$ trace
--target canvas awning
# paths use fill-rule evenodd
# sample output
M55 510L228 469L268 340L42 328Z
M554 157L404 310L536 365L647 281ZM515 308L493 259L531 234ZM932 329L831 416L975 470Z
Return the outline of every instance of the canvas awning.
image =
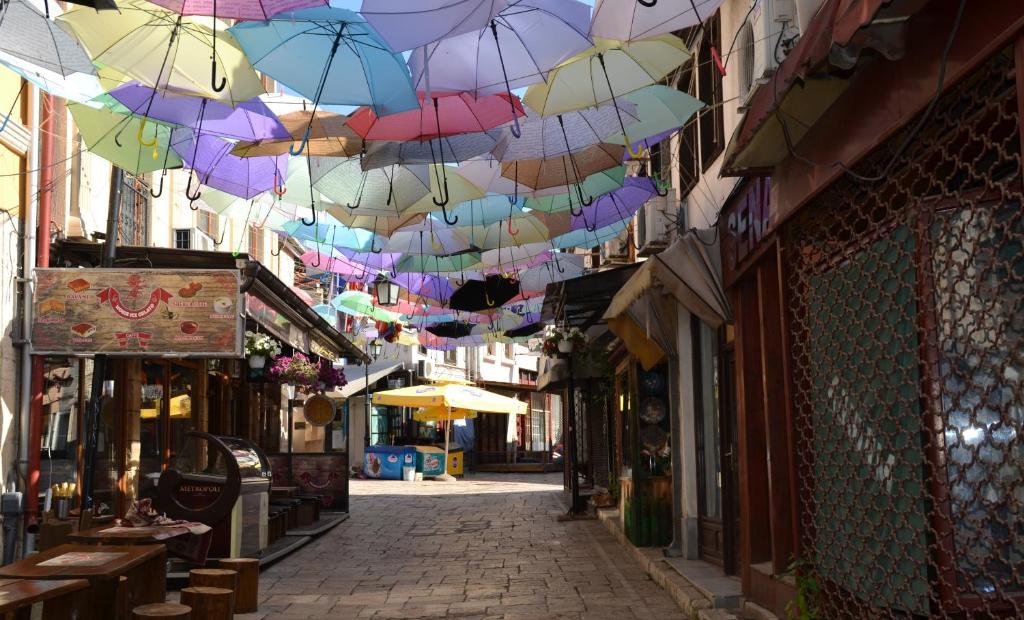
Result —
M368 370L361 366L349 365L344 368L345 376L348 383L337 390L327 393L326 396L336 399L345 399L365 389L368 384L372 385L393 372L403 367L402 363L371 364Z
M650 368L669 355L675 355L677 327L674 303L678 303L707 324L716 328L731 320L731 312L721 282L717 235L711 230L690 232L675 241L668 249L649 258L614 296L603 316L610 330L621 339L628 350L637 357L645 368Z

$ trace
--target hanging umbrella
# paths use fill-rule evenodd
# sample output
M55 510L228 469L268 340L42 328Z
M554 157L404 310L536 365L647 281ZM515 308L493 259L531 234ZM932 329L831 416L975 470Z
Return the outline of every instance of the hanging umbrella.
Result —
M105 90L96 76L90 73L72 73L66 76L42 67L31 61L0 51L0 64L19 75L42 90L54 96L78 103L89 103L93 108L99 105L89 101L104 94Z
M355 316L367 316L375 320L389 322L398 322L398 315L375 305L373 296L362 291L346 290L331 300L330 305L344 313Z
M471 269L480 264L480 252L463 252L446 256L416 255L405 255L396 265L396 272L412 272L428 274L442 274L463 272Z
M375 31L362 17L348 10L331 7L322 7L278 14L274 19L264 22L245 22L230 28L257 68L284 85L313 100L313 112L322 104L370 105L378 115L392 114L418 108L418 102L402 57L393 53ZM309 126L300 146L292 155L301 154L309 135Z
M468 92L478 96L504 92L511 95L511 90L543 81L550 70L573 55L586 49L592 44L587 34L590 18L590 6L574 0L518 0L500 11L485 28L440 40L412 53L409 62L417 89L424 90L431 86L439 91Z
M107 109L96 109L86 105L70 103L68 107L81 137L89 151L132 174L137 175L162 169L180 167L183 163L170 147L172 126L155 122L146 123L143 119L119 114ZM119 143L116 134L123 130L127 135L134 136Z
M473 330L474 324L464 321L451 321L432 325L425 328L425 330L437 336L445 338L459 338L469 336Z
M619 105L631 104L635 106L639 122L627 125L630 140L634 143L650 139L649 143L654 144L660 141L658 137L682 127L699 110L704 107L704 103L685 92L659 84L649 86L625 95ZM624 137L621 130L606 138L607 143L624 144Z
M490 153L496 146L501 136L501 130L493 129L488 131L444 137L438 140L403 142L375 142L367 145L366 153L362 161L362 168L367 169L380 168L396 164L419 164L444 163L455 164Z
M541 331L545 326L545 324L540 322L533 322L513 329L507 330L504 334L510 338L519 338L531 336Z
M372 216L399 217L407 209L430 192L429 169L425 166L406 166L396 165L370 170L362 170L358 158L340 158L312 157L311 162L312 178L316 189L333 202L359 212L359 215Z
M79 43L55 23L40 13L26 0L8 0L4 9L0 13L0 51L40 68L66 77L75 73L95 74L96 70L90 57Z
M552 188L554 189L541 190L525 200L524 207L531 210L551 213L569 210L580 206L578 197L575 191L566 192L564 187ZM588 196L599 196L622 187L624 183L626 170L624 166L617 166L588 176L580 186L582 193Z
M505 8L516 0L363 0L360 13L374 27L393 50L398 51L411 50L429 43L464 33L478 31L486 27L499 11Z
M520 183L535 189L540 189L567 186L581 181L586 177L597 172L617 167L621 164L624 147L607 144L597 144L576 152L550 158L532 159L513 162L506 161L502 163L502 176L515 179Z
M166 94L132 81L109 92L110 97L118 102L133 114L186 127L196 127L200 116L200 107L204 108L202 116L202 128L204 134L240 140L284 139L289 137L288 132L269 108L258 98L253 98L234 107L215 101L205 101L200 98Z
M614 0L596 0L591 28L591 34L596 37L633 41L678 31L695 25L714 14L722 3L722 0L694 0L690 1L648 0L641 2Z
M505 246L480 253L479 265L484 268L492 267L505 271L515 271L544 263L551 259L552 247L549 243L531 243L518 246Z
M480 198L461 202L454 207L447 210L449 215L458 219L458 225L466 234L473 235L476 229L507 220L511 211L516 214L523 214L522 207L526 200L521 198L513 202L510 197L498 194L489 194Z
M368 231L374 231L378 234L388 237L404 227L416 225L424 219L424 214L406 212L400 215L390 217L371 215L364 215L360 209L350 209L340 206L332 206L327 208L327 212L340 222L351 228L358 228Z
M200 183L240 197L248 199L278 187L287 174L287 156L276 156L241 158L230 154L234 144L216 136L195 132L190 129L177 129L171 142L175 151L182 159L186 166L194 171ZM198 189L194 195L188 187L185 194L191 201L198 198Z
M519 272L520 285L523 292L544 292L548 284L559 282L581 276L584 272L583 261L583 256L574 254L555 254L558 258L542 265Z
M295 239L308 245L312 244L314 248L324 246L320 251L327 252L331 248L344 248L362 252L368 252L375 238L370 231L348 227L336 222L332 222L330 217L321 217L317 223L312 225L305 224L300 220L290 220L275 228L286 233Z
M520 290L518 279L493 274L484 280L468 280L452 294L449 304L452 309L474 312L491 309L499 307L519 294Z
M531 86L524 97L524 102L543 116L555 115L597 105L610 101L617 111L622 112L617 99L623 95L658 82L689 59L691 55L682 40L668 34L633 42L628 42L606 39L595 39L593 48L575 56L550 73L547 83ZM619 124L623 134L628 135L624 120L620 114Z
M475 247L485 250L547 241L553 235L546 222L534 215L513 209L513 216L485 226L476 226L466 233Z
M412 255L429 255L442 256L468 250L472 247L469 240L462 230L457 228L447 227L441 222L428 218L418 224L404 228L393 233L383 247L384 252L396 252Z
M278 120L285 129L285 137L276 139L260 139L256 141L239 142L235 147L233 154L243 157L286 154L300 146L305 133L306 126L310 128L305 154L309 156L324 157L351 157L359 155L363 147L363 140L347 126L348 117L338 113L322 111L293 111L279 116Z
M114 69L128 78L162 91L203 97L234 106L266 92L261 80L231 35L215 31L218 26L211 17L185 17L141 0L121 1L118 13L101 13L83 8L72 10L56 18L58 22L70 29L89 53L97 65ZM224 76L223 90L219 90L200 74L210 61L211 54Z
M476 98L467 93L433 93L432 99L426 99L425 93L418 93L419 103L418 109L379 118L370 107L364 107L352 113L347 125L359 136L368 140L397 141L422 141L461 134L480 132L497 127L525 114L518 97L504 93Z
M555 236L574 230L586 229L592 232L598 229L632 217L645 203L660 192L651 178L643 177L628 177L622 188L596 198L593 205L581 208L577 211L571 210L547 215L544 220L552 231L560 231Z
M446 303L455 289L447 278L431 274L419 273L401 273L391 280L410 293L428 299L435 300L441 303Z
M517 140L507 128L493 154L500 161L553 157L603 142L607 136L620 133L614 106L603 106L547 117L533 115L521 122L522 134ZM622 103L621 108L623 117L629 127L640 119L633 104Z
M627 222L622 221L591 231L586 228L579 229L551 239L551 247L562 249L578 247L590 248L598 246L607 241L614 239L626 228Z

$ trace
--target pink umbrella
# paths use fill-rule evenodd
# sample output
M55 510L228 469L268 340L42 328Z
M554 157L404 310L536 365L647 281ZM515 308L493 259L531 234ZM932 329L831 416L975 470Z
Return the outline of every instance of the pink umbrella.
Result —
M432 93L432 101L427 101L423 92L418 94L421 108L379 118L369 106L361 108L351 115L347 123L348 127L365 140L398 141L422 141L461 134L482 132L512 121L517 117L524 116L525 112L518 97L504 93L476 98L467 93Z
M213 26L213 46L211 60L211 85L216 92L222 91L227 83L223 77L218 85L217 78L216 47L216 18L256 21L265 21L279 13L301 9L328 5L328 0L222 0L219 8L217 0L151 0L154 4L183 15L194 15L211 16L215 18Z

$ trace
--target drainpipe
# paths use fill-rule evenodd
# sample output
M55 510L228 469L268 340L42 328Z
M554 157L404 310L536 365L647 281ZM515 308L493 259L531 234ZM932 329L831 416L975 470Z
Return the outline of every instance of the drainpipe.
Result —
M56 140L54 128L56 98L46 94L42 99L43 103L39 125L41 136L41 160L39 168L39 184L35 267L49 268L50 234L52 215L54 173L53 169ZM43 409L44 373L44 356L31 355L31 398L28 425L29 435L26 492L26 532L34 535L37 530L38 497L41 459L41 440ZM33 551L26 543L26 552Z
M22 309L20 379L18 425L19 429L18 452L19 489L27 492L26 485L29 479L30 430L29 423L31 412L32 388L31 378L33 369L30 339L32 325L33 289L31 274L36 261L36 230L35 225L40 184L40 124L39 120L40 100L39 89L31 87L30 107L32 111L29 159L29 199L25 210L23 222L22 291ZM26 528L25 543L23 547L23 553L34 546L34 534L28 533ZM36 472L38 475L38 459Z

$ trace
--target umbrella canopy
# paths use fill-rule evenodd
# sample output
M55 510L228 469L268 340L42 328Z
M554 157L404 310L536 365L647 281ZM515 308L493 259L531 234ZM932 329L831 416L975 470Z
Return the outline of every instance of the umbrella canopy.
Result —
M471 334L473 330L474 324L466 321L449 321L431 325L425 328L425 330L437 336L445 338L459 338L467 336Z
M533 322L513 329L507 330L504 334L510 338L518 338L530 336L540 331L544 328L544 324L539 322Z
M327 208L327 212L336 219L350 228L358 228L368 231L374 231L378 234L389 237L403 227L416 225L423 220L425 214L406 213L396 216L386 216L366 215L362 214L360 209L350 209L339 206L332 206Z
M288 132L269 108L257 97L233 107L216 101L204 101L200 98L165 94L133 81L109 92L110 96L134 114L178 125L195 128L201 117L203 133L228 138L243 140L282 139L290 137Z
M540 189L571 185L594 173L620 166L625 147L608 144L597 144L577 152L550 158L541 158L502 163L502 176L513 179L519 183L535 189Z
M649 86L625 95L620 103L621 108L630 103L635 107L639 121L631 124L627 120L627 130L632 143L655 137L680 128L699 110L704 107L704 103L685 92L659 84ZM605 141L616 144L625 144L622 132L618 131L613 135L607 136ZM653 140L652 144L661 140Z
M327 158L315 157L311 159L312 175L315 188L334 203L348 207L364 216L378 216L397 217L430 192L429 170L427 166L403 166L395 165L364 171L361 167L358 158Z
M257 69L318 104L370 105L378 115L394 114L419 107L402 56L393 53L372 27L362 17L348 10L331 7L321 7L277 14L271 21L239 23L230 29Z
M331 300L330 305L344 313L356 316L367 316L376 320L395 323L398 319L398 315L375 305L373 296L362 291L346 290Z
M503 161L551 157L577 150L605 141L606 137L620 132L614 106L605 105L598 108L591 108L555 116L542 117L537 114L521 122L522 135L517 139L507 128L501 140L493 152L496 158ZM621 104L621 112L628 128L640 120L632 104Z
M516 117L526 114L517 96L503 93L476 98L467 93L433 93L432 98L427 100L424 93L418 93L420 105L419 109L378 118L371 108L365 107L353 113L348 122L348 127L361 137L370 140L397 141L421 141L441 137L485 131L512 121Z
M480 254L476 252L464 252L446 256L418 255L404 255L395 266L397 272L411 272L427 274L438 274L462 272L475 268L480 262Z
M574 230L586 229L592 231L632 217L646 202L655 196L658 191L651 178L644 177L627 177L622 188L596 198L593 205L581 208L577 211L566 211L547 215L545 220L552 231L560 231L555 236Z
M503 220L484 226L474 226L465 231L474 246L486 250L509 246L546 241L552 236L552 232L544 220L538 218L535 214L514 210L511 218L507 217Z
M524 207L532 210L553 213L580 207L578 196L575 191L565 192L563 187L535 192L534 196L526 199ZM582 193L588 196L599 196L618 189L624 184L626 171L624 166L617 166L588 176L581 185Z
M522 415L527 411L527 403L472 386L453 384L444 385L420 385L373 393L372 404L390 406L427 408L442 407L446 409L461 409L482 412Z
M119 11L101 13L85 8L77 8L58 17L57 21L71 30L99 66L111 68L145 85L172 93L200 96L233 106L265 93L262 82L243 52L228 33L214 31L215 19L203 17L185 17L141 0L128 0L120 3ZM217 90L207 74L212 53L225 81L223 90Z
M529 87L523 102L544 116L553 115L598 105L657 82L688 60L691 55L682 40L672 35L661 35L653 38L630 42L607 39L595 39L593 48L571 58L550 73L547 82Z
M550 70L575 54L585 50L592 45L587 33L590 25L590 7L575 0L519 0L502 9L486 27L440 40L412 53L409 63L417 89L424 90L428 83L435 89L483 95L506 92L543 81Z
M425 254L441 256L469 250L471 246L470 241L460 228L447 227L442 223L429 218L419 223L394 232L383 248L384 252L396 252L404 254Z
M166 124L155 122L146 122L140 118L119 114L107 109L96 109L86 105L73 103L68 106L80 134L88 150L132 174L137 175L162 169L181 167L182 161L170 147L172 127ZM117 137L120 132L126 135L120 142Z
M188 129L177 129L172 140L173 148L187 166L195 171L201 183L239 197L248 199L275 188L287 174L287 156L274 156L241 158L230 154L234 144L215 136L195 133Z
M89 73L72 73L66 76L40 66L32 61L0 51L0 63L49 94L78 103L87 103L106 92L101 85L98 77Z
M66 77L74 73L96 74L96 70L89 56L80 44L57 25L39 12L25 0L10 0L2 11L0 22L0 51L44 69Z
M557 259L537 267L530 268L519 273L520 285L523 292L543 292L548 284L559 282L581 276L584 271L582 256L573 254L558 254Z
M642 4L638 2L614 0L597 0L594 8L591 33L595 37L599 37L630 41L673 32L695 25L714 14L721 4L723 0L693 0L693 2L659 2Z
M413 413L413 419L418 422L436 422L452 420L459 420L473 418L477 418L477 412L464 409L450 409L443 407L433 407L429 408L421 408Z
M249 0L241 1L221 0L219 6L216 0L149 0L155 4L184 15L213 15L220 18L240 20L267 20L279 13L313 7L324 6L328 4L327 0Z
M394 51L410 50L438 40L464 33L477 31L486 28L495 15L515 0L363 0L360 12L376 29Z
M307 126L310 131L305 153L308 156L325 157L353 157L360 153L364 145L363 140L347 126L348 117L338 113L322 111L294 111L279 115L278 120L284 128L284 139L257 139L253 141L239 142L233 150L233 154L243 157L286 154L299 148Z
M379 168L396 164L435 164L446 163L455 164L490 153L496 146L501 136L501 129L492 129L487 131L450 136L435 140L400 142L375 142L367 146L366 153L362 160L362 168L367 169Z
M496 308L501 306L518 295L520 291L518 279L496 275L492 275L483 280L468 280L452 294L449 305L453 309L474 312Z

